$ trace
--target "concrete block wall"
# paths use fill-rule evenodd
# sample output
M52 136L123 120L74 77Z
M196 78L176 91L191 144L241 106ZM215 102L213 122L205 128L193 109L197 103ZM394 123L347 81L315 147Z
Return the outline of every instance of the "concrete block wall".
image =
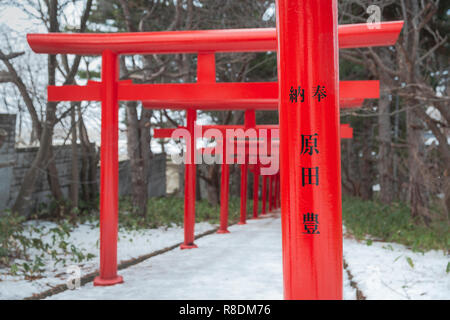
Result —
M38 151L38 147L22 148L15 148L16 115L4 114L0 114L0 215L3 210L11 207L16 198L22 184L24 176L31 165ZM149 180L148 193L149 197L157 197L166 195L166 154L155 154L151 161L151 169L149 173ZM71 178L72 156L71 145L63 145L61 146L54 146L53 152L55 157L56 166L62 191L67 197L70 189ZM39 174L36 184L36 188L33 194L32 205L32 210L36 210L40 204L51 202L51 192L48 184L46 171L42 170ZM131 179L130 175L129 160L119 162L119 196L130 194L131 188ZM99 183L99 176L100 170L97 170L98 174L97 180ZM79 168L81 168L81 160L79 160Z

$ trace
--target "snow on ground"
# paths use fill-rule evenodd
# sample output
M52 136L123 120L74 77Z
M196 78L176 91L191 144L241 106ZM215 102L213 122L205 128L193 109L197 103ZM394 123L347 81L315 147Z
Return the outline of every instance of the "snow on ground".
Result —
M380 242L374 242L369 246L364 242L358 242L353 239L344 239L344 257L356 283L367 299L387 300L408 299L441 299L450 300L450 274L446 273L447 265L450 261L450 257L441 251L431 251L424 253L413 252L400 244Z
M198 249L184 250L176 249L149 259L144 262L121 271L124 280L123 284L110 287L94 287L92 283L86 285L77 290L64 292L50 298L59 299L211 299L282 299L280 224L278 219L268 218L249 222L244 226L236 225L229 228L230 234L213 234L197 240Z
M59 263L55 268L54 261L48 254L44 260L46 267L46 271L42 274L43 278L31 281L25 280L23 276L14 276L5 274L10 270L0 269L0 299L21 299L47 290L57 285L66 283L68 277L67 270L67 266L76 265L80 267L82 275L84 275L98 270L99 262L99 228L91 224L88 223L80 225L73 230L68 238L64 239L67 243L75 245L77 249L82 250L84 254L90 253L96 255L93 259L79 264L67 261L65 266ZM126 231L121 229L119 232L118 253L118 261L121 262L147 254L174 245L183 241L184 232L182 227L173 226L169 228L148 229L136 231ZM57 227L55 223L39 221L32 221L28 223L28 227L36 227L43 228L44 232L49 229ZM201 234L216 227L215 226L205 222L195 224L195 234ZM45 243L51 243L51 239L52 233L41 238ZM33 250L28 253L32 254Z
M205 299L282 299L281 241L280 234L280 219L265 218L257 220L250 220L246 226L236 225L229 228L230 234L212 234L195 241L199 248L190 250L182 250L176 249L145 261L120 272L124 279L124 284L110 287L94 287L91 283L77 290L64 292L50 298L59 299Z
M124 284L108 287L95 287L90 283L76 290L69 291L50 297L50 299L258 299L283 299L282 270L281 227L280 218L272 216L254 220L249 220L246 226L236 225L230 227L231 234L212 234L197 240L198 249L188 250L182 250L176 249L149 259L120 272L124 279ZM345 277L345 299L355 299L355 290L349 286L349 280Z
M187 250L175 249L153 257L119 272L124 278L125 283L110 287L94 287L92 282L75 290L68 290L49 299L262 299L283 299L282 278L281 221L278 214L269 216L256 220L249 220L246 226L235 225L230 227L231 234L212 234L196 240L199 249ZM415 253L401 245L390 243L375 242L371 245L351 239L344 238L344 257L356 285L368 299L450 299L450 275L445 272L449 257L440 252ZM183 237L183 230L179 227L166 229L154 229L131 232L121 231L119 235L118 255L120 261L144 255L180 242ZM42 279L30 281L3 275L0 284L0 299L18 299L47 290L50 286L65 283L67 276L63 267L56 270L47 270ZM90 252L98 255L98 229L88 225L81 225L71 233L70 241ZM356 299L356 293L344 270L344 299ZM98 258L81 264L82 275L95 271L98 267ZM213 228L209 223L200 223L195 225L197 234ZM46 222L41 224L49 228L53 225Z

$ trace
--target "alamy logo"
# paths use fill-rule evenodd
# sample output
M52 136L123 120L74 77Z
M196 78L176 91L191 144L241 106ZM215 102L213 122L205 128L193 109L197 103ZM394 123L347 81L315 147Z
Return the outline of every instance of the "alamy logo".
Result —
M76 265L72 265L67 267L66 272L69 276L66 282L67 288L71 290L74 290L80 288L81 273L81 269L77 266Z
M379 6L375 5L369 5L366 11L370 16L367 20L367 25L369 29L380 29L381 27L381 10Z
M223 164L261 164L261 175L272 175L277 173L279 168L279 128L273 128L267 129L263 128L257 129L253 128L243 129L239 128L233 129L228 128L224 131L212 128L203 131L201 126L195 125L193 138L187 129L183 128L179 128L173 131L171 138L176 140L181 139L185 140L186 150L181 149L179 153L175 153L171 154L172 161L176 164ZM200 149L191 150L191 139L196 140L200 138L205 139L209 141L213 141L213 147L204 147Z

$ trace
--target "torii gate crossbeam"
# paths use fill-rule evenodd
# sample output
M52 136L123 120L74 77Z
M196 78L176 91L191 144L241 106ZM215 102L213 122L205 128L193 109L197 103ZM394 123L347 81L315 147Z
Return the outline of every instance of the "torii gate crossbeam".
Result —
M253 29L204 30L159 32L120 33L95 33L73 34L54 33L48 34L28 34L27 39L34 52L39 53L60 54L101 55L106 49L118 54L163 54L209 52L254 52L277 51L277 37L275 28L259 28ZM379 23L379 29L371 29L365 24L339 25L339 48L351 48L392 45L396 42L399 33L403 25L403 21L394 21ZM297 35L302 42L303 35Z

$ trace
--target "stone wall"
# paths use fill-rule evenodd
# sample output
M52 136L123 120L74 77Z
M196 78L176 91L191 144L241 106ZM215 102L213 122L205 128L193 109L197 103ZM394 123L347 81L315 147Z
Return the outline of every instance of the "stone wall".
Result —
M13 179L13 171L15 163L15 137L16 115L0 114L0 211L7 207L9 201L11 186L11 182Z
M38 148L34 147L26 148L15 148L15 139L16 115L0 114L0 212L7 208L10 208L15 200L20 189L24 176L36 155ZM148 191L149 197L154 197L165 196L166 192L166 154L157 154L152 158L151 165L151 169L149 175L149 182ZM61 146L54 146L54 155L61 189L65 196L68 196L71 180L71 168L72 164L71 145L65 145ZM51 193L47 180L46 171L42 170L37 180L35 192L33 193L32 210L36 210L40 204L51 202ZM130 175L129 160L119 162L119 195L121 196L129 194L131 190L131 179ZM98 174L97 181L98 183L100 170L97 170ZM78 167L81 168L81 159Z
M151 160L150 165L148 192L148 197L160 197L166 195L166 154L155 154ZM121 196L130 194L131 188L131 180L129 160L119 162L119 195Z

